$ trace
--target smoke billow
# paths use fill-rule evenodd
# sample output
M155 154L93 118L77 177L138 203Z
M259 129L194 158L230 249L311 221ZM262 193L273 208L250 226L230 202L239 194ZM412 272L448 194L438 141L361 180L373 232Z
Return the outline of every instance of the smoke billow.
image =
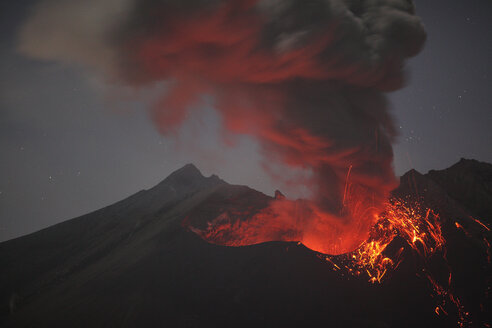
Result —
M240 134L254 136L262 147L266 161L280 162L288 166L313 170L309 185L313 196L307 206L309 214L298 229L301 241L318 240L311 247L328 253L339 253L354 249L365 238L378 210L395 184L392 162L392 143L396 133L384 93L402 87L404 80L403 64L406 59L417 54L425 41L425 32L410 0L141 0L79 1L44 0L36 6L20 31L19 50L29 56L84 65L110 81L137 87L164 81L169 81L169 88L152 108L152 115L161 133L172 133L186 120L191 107L199 103L204 95L211 95L223 120L224 133ZM290 208L290 204L278 209L277 214Z

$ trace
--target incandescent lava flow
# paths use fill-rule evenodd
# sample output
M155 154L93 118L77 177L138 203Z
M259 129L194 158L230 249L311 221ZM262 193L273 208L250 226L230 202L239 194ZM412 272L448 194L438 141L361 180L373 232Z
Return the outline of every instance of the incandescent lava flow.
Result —
M271 241L296 241L317 252L320 259L326 262L343 277L353 277L367 281L371 284L382 284L390 277L396 274L416 276L426 283L434 303L431 309L436 315L456 319L457 327L472 327L475 321L486 320L486 307L491 280L487 280L487 289L478 291L481 295L475 295L470 305L470 300L463 291L463 269L456 266L456 251L452 253L453 259L448 261L448 242L452 239L452 247L462 247L471 241L475 248L470 255L485 252L486 262L482 257L473 270L479 273L476 279L483 279L483 273L491 268L490 243L490 228L478 219L464 216L461 220L469 227L465 229L457 220L448 218L443 220L438 213L427 207L427 203L423 198L407 194L404 198L393 196L386 202L384 210L377 214L368 237L354 250L340 254L330 238L322 239L334 231L331 225L326 231L322 231L323 226L306 229L307 225L322 220L310 207L309 201L288 201L278 190L274 198L266 202L258 202L257 197L247 197L243 194L237 195L221 195L216 202L213 198L207 199L207 203L214 211L207 207L198 209L192 213L183 221L183 225L209 243L227 246L246 246ZM346 204L356 203L352 208L357 208L357 202L347 187ZM480 301L480 309L474 309L473 317L469 310ZM460 240L455 240L460 231L464 233ZM344 236L336 231L337 237ZM406 269L397 271L403 265ZM473 283L465 281L465 286Z

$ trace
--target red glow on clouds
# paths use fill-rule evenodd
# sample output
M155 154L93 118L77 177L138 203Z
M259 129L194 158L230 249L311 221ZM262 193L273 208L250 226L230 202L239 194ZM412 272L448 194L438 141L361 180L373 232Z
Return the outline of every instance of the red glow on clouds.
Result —
M308 247L326 253L336 254L353 250L365 240L377 213L387 199L388 192L396 185L392 167L392 154L391 143L395 133L381 90L396 88L401 81L400 65L408 54L402 53L401 45L382 47L387 53L380 53L377 61L362 38L366 37L352 18L332 8L325 20L312 24L306 21L294 9L278 17L260 8L259 1L235 0L215 3L196 10L165 11L149 32L143 33L130 42L134 67L127 69L128 80L140 82L167 80L172 82L166 94L154 105L153 116L160 132L173 133L186 119L190 106L196 105L204 94L211 95L223 121L224 135L233 134L251 135L257 139L267 162L280 163L286 167L312 170L312 178L304 182L313 195L311 200L300 202L286 200L274 202L270 207L255 215L253 225L276 224L278 230L294 236ZM269 231L259 235L257 228L251 238L257 240L278 240ZM352 192L354 201L346 202L348 184ZM291 25L296 21L305 27ZM346 177L350 167L350 180ZM275 224L268 220L276 218Z

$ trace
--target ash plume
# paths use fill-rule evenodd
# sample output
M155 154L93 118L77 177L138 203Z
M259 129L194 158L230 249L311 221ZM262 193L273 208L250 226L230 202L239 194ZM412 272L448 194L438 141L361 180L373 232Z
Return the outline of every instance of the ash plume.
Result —
M172 134L186 120L192 106L199 104L203 95L211 95L223 120L224 133L255 136L261 146L266 162L279 162L287 166L312 170L312 176L307 183L312 193L306 216L297 227L299 239L326 239L320 249L328 253L338 253L353 250L365 239L377 213L395 185L392 146L396 131L384 93L401 88L404 83L404 61L420 51L427 36L410 0L211 0L144 0L78 1L45 0L36 5L20 31L18 48L21 53L36 58L80 64L111 82L131 86L140 87L163 81L170 82L168 89L150 111L157 127L163 134ZM289 204L276 211L278 216L293 206Z

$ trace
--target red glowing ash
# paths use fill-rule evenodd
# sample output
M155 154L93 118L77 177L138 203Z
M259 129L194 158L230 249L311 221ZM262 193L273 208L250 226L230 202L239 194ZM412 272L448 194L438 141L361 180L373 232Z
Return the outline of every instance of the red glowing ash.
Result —
M302 200L292 201L286 199L282 196L278 196L262 209L249 208L243 209L239 206L235 206L239 200L233 198L229 200L230 207L208 222L206 227L202 229L196 228L190 228L196 233L209 242L222 245L233 246L242 246L271 241L296 241L315 251L326 254L342 254L353 250L360 246L367 237L371 226L377 218L376 208L362 206L362 201L354 202L347 201L347 205L342 208L337 216L324 211L313 202Z
M323 211L313 203L303 200L291 201L282 196L275 199L262 209L251 208L243 210L232 208L225 210L207 224L206 228L202 229L191 227L192 231L211 243L230 246L242 246L271 241L296 241L317 252L330 255L348 254L361 271L366 271L373 282L381 280L389 266L395 265L395 261L382 254L396 237L403 239L422 257L428 256L441 249L445 243L438 216L428 208L423 215L418 203L411 206L400 200L392 199L382 214L378 214L375 208L361 206L360 202L354 201L353 195L348 198L340 216L334 217ZM371 222L372 228L366 226L366 222ZM343 214L346 220L338 220ZM234 205L235 199L230 199L230 203ZM365 236L365 231L370 229L370 233Z
M215 244L231 246L242 246L271 241L296 241L313 250L320 252L319 257L332 265L334 270L346 275L366 279L372 284L381 283L397 269L407 256L412 256L415 263L415 274L427 281L435 301L435 314L448 316L451 312L458 320L458 326L465 327L471 322L468 311L454 291L454 281L452 269L447 260L447 243L443 229L444 222L437 213L414 200L393 198L387 202L384 211L378 214L373 208L361 207L357 193L349 189L345 199L345 205L341 212L347 214L348 222L340 221L323 212L311 202L301 200L295 201L286 200L281 193L276 193L275 199L261 209L243 206L242 199L233 197L229 200L231 207L226 209L202 228L188 227L207 241ZM470 217L470 222L481 231L488 232L489 228L479 220ZM366 229L360 222L373 222L372 228L364 241L358 242ZM450 226L472 236L457 221ZM490 246L488 238L483 236L484 248L489 250ZM435 263L440 263L440 268L436 269ZM369 219L356 219L369 216Z
M193 3L188 5L161 4L151 11L145 6L139 12L145 17L138 17L137 22L148 22L128 37L119 52L127 55L122 76L138 86L167 80L167 89L153 105L153 118L161 133L172 134L203 104L204 94L211 100L221 119L221 134L226 142L238 136L247 136L257 141L267 169L273 164L289 169L304 170L312 174L308 180L294 183L312 193L307 201L276 201L263 210L250 213L224 212L202 233L205 238L224 244L252 244L270 240L299 241L311 249L330 254L341 254L357 248L368 236L369 231L390 192L397 184L392 165L392 143L397 134L384 93L403 86L404 74L402 68L405 61L419 52L425 40L425 31L408 2L389 4L364 7L367 12L362 15L360 6L338 1L321 1L305 7L301 1L230 0ZM356 202L348 203L346 178L349 166L352 189L359 189ZM388 37L395 32L401 33L402 38ZM291 177L280 177L281 184ZM361 21L361 16L374 18Z

